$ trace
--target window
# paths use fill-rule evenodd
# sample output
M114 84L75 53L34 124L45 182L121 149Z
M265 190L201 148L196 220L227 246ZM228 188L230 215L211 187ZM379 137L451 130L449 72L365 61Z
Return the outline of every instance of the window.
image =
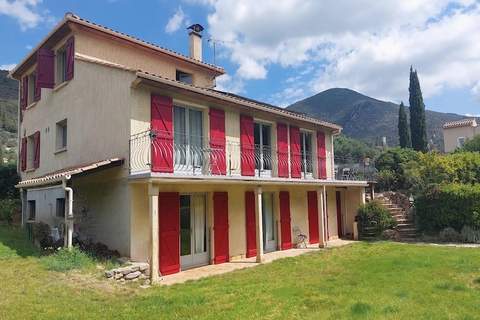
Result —
M31 135L27 137L27 164L26 168L29 169L33 169L34 167L34 160L36 152L35 147L35 139L34 135Z
M458 137L457 140L457 146L458 148L462 148L464 146L466 139L465 137Z
M36 72L35 74L34 72L29 75L28 76L28 89L27 94L28 92L27 102L27 106L31 104L35 101L36 82Z
M67 60L66 51L65 47L61 47L63 48L58 49L56 53L56 75L55 84L57 85L62 83L66 81L66 69Z
M257 170L262 171L271 170L272 166L271 162L272 158L271 153L271 126L267 124L261 123L254 123L254 133L255 155L255 165Z
M193 168L201 167L203 163L203 116L202 111L191 108L185 107L174 106L174 122L173 126L174 132L174 160L176 169L183 170L189 170Z
M56 201L56 216L64 218L65 216L65 198L57 198Z
M301 169L304 174L311 174L312 172L312 134L308 132L301 131L300 135L301 151L301 159L302 157Z
M189 84L193 84L193 79L191 74L187 73L177 70L176 73L176 80L181 82Z
M28 212L28 220L30 220L34 221L36 216L36 201L34 200L28 200L27 208Z
M61 151L66 149L67 145L67 119L64 119L56 124L56 151Z

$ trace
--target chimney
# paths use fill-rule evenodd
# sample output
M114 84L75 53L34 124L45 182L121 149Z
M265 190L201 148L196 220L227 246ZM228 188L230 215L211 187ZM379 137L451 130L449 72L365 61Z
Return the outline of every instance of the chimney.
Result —
M202 37L201 32L205 29L199 24L194 24L186 28L191 31L189 31L189 47L190 57L196 60L202 61Z

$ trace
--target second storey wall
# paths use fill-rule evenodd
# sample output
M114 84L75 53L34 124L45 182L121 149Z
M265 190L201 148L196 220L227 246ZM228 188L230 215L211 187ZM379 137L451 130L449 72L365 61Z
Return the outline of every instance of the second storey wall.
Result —
M41 99L32 107L25 111L20 131L20 137L28 136L40 130L40 165L38 169L22 173L22 179L36 177L62 169L67 168L111 158L128 158L128 141L130 133L129 106L133 104L130 85L134 77L132 73L75 59L75 77L58 90L41 89ZM56 153L56 123L67 118L67 144L66 151Z

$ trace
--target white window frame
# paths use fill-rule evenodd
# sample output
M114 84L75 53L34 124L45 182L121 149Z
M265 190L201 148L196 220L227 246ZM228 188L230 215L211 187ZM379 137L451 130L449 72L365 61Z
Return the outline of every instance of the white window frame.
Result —
M457 148L461 148L465 145L466 139L466 137L460 136L462 137L457 137Z
M307 130L303 129L300 129L300 144L301 142L300 150L306 150L306 139L309 134L310 138L310 158L311 171L306 171L308 167L307 165L307 161L306 152L305 154L305 158L301 151L302 162L302 166L306 169L302 171L302 178L313 178L313 135L312 131Z
M64 45L62 46L56 50L55 55L55 86L58 86L63 83L66 82L66 69L67 59L66 46Z
M272 130L273 126L270 122L257 120L254 119L254 128L257 123L260 127L259 134L260 143L259 147L260 153L260 158L259 160L260 168L257 168L255 160L255 176L266 177L272 177L273 159L273 147ZM263 132L262 127L269 127L270 133L270 157L271 161L270 165L270 169L263 169L264 164L263 160L264 156L263 147ZM254 142L254 152L256 152L256 146Z
M27 154L27 160L26 167L27 171L34 170L34 161L36 152L35 147L35 135L33 134L28 136L27 137L27 146L26 150Z
M35 100L35 92L36 86L35 75L35 71L34 71L27 75L28 79L28 88L27 95L28 93L27 100L27 108L33 104L34 104Z
M55 145L55 153L57 153L62 152L67 150L68 142L68 123L67 119L64 119L56 123Z
M177 69L176 68L176 73L175 77L176 81L178 81L187 84L193 85L194 81L194 78L192 73L187 72ZM180 74L184 74L183 75L189 76L191 81L189 82L184 81L180 80L180 78L176 77Z

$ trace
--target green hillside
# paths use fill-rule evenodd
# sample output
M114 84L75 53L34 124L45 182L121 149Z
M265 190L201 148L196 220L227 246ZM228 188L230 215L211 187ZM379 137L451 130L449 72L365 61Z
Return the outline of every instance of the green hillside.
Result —
M0 161L6 161L10 162L15 161L16 157L17 131L17 112L18 86L17 81L7 78L8 71L0 70L0 157Z

